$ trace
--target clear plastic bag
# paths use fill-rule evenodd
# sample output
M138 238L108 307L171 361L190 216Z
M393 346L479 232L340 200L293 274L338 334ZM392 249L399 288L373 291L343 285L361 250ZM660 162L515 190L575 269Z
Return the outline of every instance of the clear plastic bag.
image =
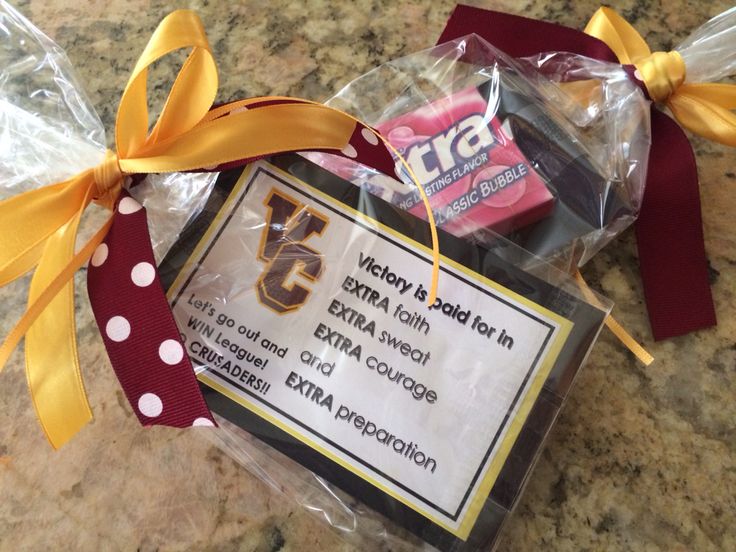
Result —
M717 15L695 30L680 44L675 49L682 57L687 69L686 82L694 83L701 82L715 82L736 74L736 52L733 47L736 37L736 6Z
M424 184L437 211L443 259L438 304L424 306L429 279L429 228L412 186L323 154L286 155L226 173L149 176L130 190L147 208L154 247L163 279L170 288L172 306L211 407L218 413L221 428L207 433L257 475L328 522L349 539L400 549L481 550L493 543L522 490L548 432L611 307L605 299L585 296L566 272L590 258L635 218L641 203L649 141L648 102L619 66L557 52L527 60L511 60L475 36L385 64L350 84L329 102L382 129L412 163L424 162ZM0 0L0 198L57 181L101 162L105 149L104 130L62 51L7 4ZM707 24L681 47L693 79L719 69L707 61L708 51L733 34L733 10ZM379 429L393 436L392 447L378 439ZM282 220L272 218L277 205L288 209Z
M103 160L106 148L104 128L63 50L6 2L0 0L0 200L30 189L60 181L98 164ZM217 176L213 173L178 173L170 175L150 175L132 188L131 192L146 208L156 259L161 259L189 220L202 208ZM99 209L90 213L90 223L82 228L83 233L99 226L101 215Z
M611 305L601 298L592 305L569 277L498 237L493 250L439 232L444 256L438 303L431 311L424 304L430 274L428 225L357 187L351 186L299 156L289 154L249 167L246 171L266 170L290 182L301 180L309 183L315 210L330 204L330 245L317 256L333 289L322 292L318 310L333 328L321 330L316 318L282 316L272 343L248 343L248 326L273 324L273 316L237 308L257 295L250 275L267 264L257 246L267 226L261 218L264 197L244 205L242 234L226 247L227 258L214 270L189 280L190 294L172 302L191 357L199 364L200 379L211 382L229 361L230 375L245 387L287 385L287 392L326 409L326 396L315 391L343 378L343 397L333 392L332 424L354 440L364 439L373 460L349 464L350 453L323 454L290 431L253 405L233 407L228 394L204 382L203 388L222 426L208 434L252 471L329 522L346 537L405 550L432 545L441 549L476 549L493 540L521 490L543 440ZM55 182L100 163L105 153L105 132L62 50L3 1L0 5L0 179L0 198ZM160 260L177 241L158 269L167 284L192 267L190 253L215 218L229 208L226 202L240 173L152 175L128 184L132 194L146 206L155 254ZM358 362L355 346L331 345L330 331L340 330L343 336L359 331L367 349ZM484 339L511 360L503 370L491 371L486 363L497 354L483 348ZM358 269L347 264L360 245L363 286L350 282L345 271ZM457 514L435 519L443 505L427 506L435 501L449 502L458 502ZM369 286L365 280L385 266L384 255L394 258L382 279ZM376 233L361 225L358 211L381 222ZM393 447L380 440L400 416L408 419L394 430ZM392 291L391 311L366 290L386 295ZM468 452L446 446L445 437L468 444ZM311 350L310 367L301 353L293 363L286 348L293 354ZM199 321L235 335L211 334ZM421 431L424 442L410 443L407 436ZM210 294L214 302L200 301L191 294ZM379 320L369 338L368 317ZM312 265L296 263L297 277ZM295 255L308 252L308 246L289 249ZM428 341L429 325L435 327L436 341ZM350 368L357 372L355 380L346 384ZM526 340L538 345L538 359ZM211 365L202 361L207 346ZM83 233L98 225L93 219ZM462 459L472 456L476 466ZM319 346L306 345L319 338Z
M463 470L471 469L466 442L483 440L472 421L493 425L490 405L508 395L509 387L485 385L482 374L496 366L493 349L475 349L472 336L456 331L421 341L422 346L472 351L468 358L445 359L418 374L427 389L453 390L452 377L464 385L465 401L454 395L452 408L437 415L429 407L417 415L405 389L391 384L393 363L382 372L345 352L335 361L334 343L318 343L325 320L332 321L347 336L354 318L335 323L331 316L344 312L346 287L336 285L342 277L373 279L361 271L362 252L377 246L387 233L366 239L358 224L310 242L325 269L327 304L300 316L263 314L254 281L262 281L265 266L275 260L262 254L270 232L283 232L277 242L292 248L286 224L269 219L269 193L279 193L301 205L295 212L315 215L325 209L354 221L366 216L388 227L389 232L427 245L428 231L418 193L404 173L402 183L344 159L320 153L276 157L248 172L223 173L205 210L162 266L171 287L171 300L208 398L222 427L212 437L248 469L365 548L471 550L492 548L527 479L548 432L611 306L603 299L582 295L567 273L588 260L636 218L643 196L649 144L649 101L620 66L565 53L554 53L513 61L474 35L387 64L345 86L329 103L375 125L407 157L428 193L440 227L441 251L453 261L573 321L577 332L540 386L530 411L512 422L519 428L488 488L484 488L466 532L427 507L428 495L410 497L376 476L376 470L404 484L394 451L375 452L369 459L336 453L336 443L349 452L360 448L348 434L371 423L413 416L414 428L427 429L421 444L450 449L456 471L444 471L433 495L444 501ZM255 328L271 336L278 327L282 348L309 353L284 365L274 358L268 372L255 364L242 369L224 343L238 342L237 334L250 335L252 344L234 347L245 357L254 351L261 364L268 353L251 336ZM306 380L311 391L348 393L330 415L345 425L335 434L318 406L303 404L304 394L289 395ZM732 31L726 13L700 29L682 47L685 60L701 58L715 28L721 38ZM427 275L420 254L415 260L380 265L373 277L401 271ZM457 284L443 263L439 296L453 293ZM485 206L467 195L486 186ZM285 388L271 400L265 400L277 384ZM460 196L466 203L443 214ZM340 414L349 401L363 406ZM413 482L425 491L432 486L419 478ZM478 297L467 310L483 309ZM705 72L692 71L691 78L704 78ZM353 312L367 307L355 301ZM522 181L524 190L511 192ZM488 209L470 214L479 205Z

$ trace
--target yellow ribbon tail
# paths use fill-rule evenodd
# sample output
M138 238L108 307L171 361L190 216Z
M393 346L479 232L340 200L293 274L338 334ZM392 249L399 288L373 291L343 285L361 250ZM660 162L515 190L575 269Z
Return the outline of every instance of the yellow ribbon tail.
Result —
M28 329L25 338L26 375L34 406L39 420L49 441L54 448L59 448L93 417L82 382L77 353L74 308L74 280L72 276ZM59 267L67 265L73 256L77 230L83 210L80 210L72 219L49 238L31 283L28 302L33 303L59 271Z
M636 356L638 360L648 367L654 360L654 357L639 344L616 320L613 316L608 315L605 320L605 324L608 328L621 342L631 352Z
M28 330L54 298L73 277L75 273L91 256L95 249L103 240L112 222L112 217L101 228L71 259L67 264L59 268L55 277L51 280L43 291L39 293L33 302L29 302L27 309L0 346L0 372L6 364L12 353Z
M650 48L634 27L613 10L607 7L601 7L593 15L586 26L584 32L605 42L614 53L622 64L633 64L651 54Z
M681 125L694 133L716 142L733 147L736 146L736 115L730 110L736 107L736 85L716 84L685 84L680 86L676 93L672 95L666 104Z
M91 182L91 170L61 183L29 191L0 202L0 258L0 287L4 286L27 273L38 263L47 240L73 217L83 203Z
M654 357L643 348L609 313L604 322L606 326L632 354L636 356L639 361L648 366L654 361ZM596 296L586 282L579 271L576 271L575 277L581 288L586 298L591 302L598 305L600 304Z
M680 90L690 96L697 97L702 100L716 104L725 109L730 110L736 109L736 85L732 84L716 83L686 83L681 86Z
M132 158L119 159L120 167L125 173L154 173L190 170L238 160L268 155L281 151L300 151L312 149L342 149L347 145L355 127L355 121L323 105L302 103L289 104L278 104L236 113L199 125L174 139L161 141L144 149Z
M73 278L76 271L89 259L96 248L104 239L112 222L112 216L77 253L73 254L76 232L83 209L49 239L31 285L27 310L0 347L0 371L21 339L25 334L26 375L33 403L42 427L51 445L58 449L91 420L92 415L83 385L77 356L76 331L74 316L74 293Z
M386 138L379 134L379 136L384 143L394 154L399 160L403 167L408 173L418 189L427 215L431 235L433 264L429 291L427 301L428 306L432 305L436 302L438 288L440 264L440 255L438 237L436 224L433 212L427 195L421 182L416 175L407 161L401 154Z

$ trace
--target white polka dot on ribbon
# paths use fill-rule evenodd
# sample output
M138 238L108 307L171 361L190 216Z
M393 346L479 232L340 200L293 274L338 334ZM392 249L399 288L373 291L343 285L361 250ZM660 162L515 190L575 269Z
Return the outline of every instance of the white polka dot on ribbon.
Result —
M105 329L106 334L111 341L118 342L124 341L129 337L131 330L131 326L127 319L121 316L114 316L108 320Z
M183 359L184 353L182 346L177 340L169 339L162 342L159 348L159 356L164 363L171 365L178 364Z
M361 131L361 134L365 141L374 146L378 145L379 141L378 136L374 132L367 128L363 128Z
M91 258L90 262L93 267L98 267L102 265L106 260L109 254L109 248L105 243L101 243L95 250Z
M350 144L347 144L341 151L341 153L348 157L352 158L356 158L358 154L356 149Z
M142 414L147 417L152 418L158 417L163 411L163 404L159 396L153 393L145 393L138 399L138 408L141 413Z
M118 203L118 210L120 214L126 215L134 213L138 211L142 208L141 204L131 197L125 197Z
M131 272L131 279L134 284L139 287L145 287L149 285L155 280L156 270L151 263L145 262L141 262L134 266Z
M214 427L214 423L210 420L206 418L202 417L198 417L200 418L195 419L193 423L192 424L193 427Z

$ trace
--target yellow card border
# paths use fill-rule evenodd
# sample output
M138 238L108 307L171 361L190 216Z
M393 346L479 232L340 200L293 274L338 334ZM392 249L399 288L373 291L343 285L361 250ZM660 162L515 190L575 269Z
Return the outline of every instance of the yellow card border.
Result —
M528 416L574 324L569 320L477 273L451 259L441 255L441 262L507 297L515 300L540 315L555 321L559 326L559 330L518 408L516 415L508 424L503 438L469 502L464 515L460 518L458 528L453 528L412 502L373 478L362 470L334 454L295 429L285 424L252 402L248 401L212 379L204 372L198 373L197 378L208 386L278 427L282 430L329 458L339 465L360 477L462 540L467 539L522 427ZM180 271L167 294L169 301L176 295L184 280L191 272L213 234L221 225L223 217L230 213L232 206L255 171L259 168L271 171L296 184L324 200L362 220L431 257L432 252L430 248L404 235L326 194L291 174L265 161L258 161L246 167L226 200Z

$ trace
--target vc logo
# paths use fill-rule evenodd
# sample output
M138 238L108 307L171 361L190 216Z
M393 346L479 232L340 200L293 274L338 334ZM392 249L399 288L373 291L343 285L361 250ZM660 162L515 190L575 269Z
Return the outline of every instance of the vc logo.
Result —
M267 208L266 223L259 248L258 259L267 264L256 284L257 295L263 305L280 314L298 310L306 301L311 291L299 283L299 277L313 283L321 276L323 265L321 254L304 243L314 234L321 235L329 222L328 218L280 191L273 189L265 199L264 204Z

